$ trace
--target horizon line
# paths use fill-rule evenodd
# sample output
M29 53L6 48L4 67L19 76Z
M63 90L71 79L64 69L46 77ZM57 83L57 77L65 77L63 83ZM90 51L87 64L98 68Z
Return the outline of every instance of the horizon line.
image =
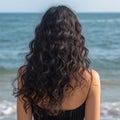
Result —
M0 14L42 14L46 12L44 12L0 12ZM115 11L115 12L110 11L112 12L101 12L103 11L99 12L74 12L78 14L80 13L81 14L91 14L92 13L92 14L96 13L100 14L98 13L103 13L101 14L105 13L109 13L107 14L112 13L120 13L120 12Z

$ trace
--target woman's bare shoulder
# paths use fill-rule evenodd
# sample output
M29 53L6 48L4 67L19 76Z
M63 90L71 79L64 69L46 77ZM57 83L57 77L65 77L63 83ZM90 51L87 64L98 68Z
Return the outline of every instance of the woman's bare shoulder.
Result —
M81 86L87 86L83 88L85 89L86 92L87 90L88 94L92 86L92 90L98 89L99 86L100 88L100 75L99 74L96 70L92 69L88 69L90 70L85 70L84 74L84 78L85 77L87 82L84 82L83 80L83 85ZM96 87L95 88L95 86L96 86Z
M90 88L88 92L88 95L86 101L85 115L85 119L90 120L100 120L100 100L101 96L100 98L101 94L101 91L100 78L99 74L96 70L92 69L91 72L92 76L92 80L91 78L92 82Z
M100 85L100 76L98 72L96 70L92 69L91 68L92 74L92 85Z
M88 95L88 99L91 95L91 97L96 96L97 96L100 91L101 88L100 77L99 73L95 70L93 69L91 69L91 80L89 82Z
M17 78L18 82L18 88L21 88L23 86L23 82L24 82L22 79L22 75L23 75L26 69L26 67L25 66L21 66L18 70L18 77L17 75L18 79Z
M92 69L87 69L89 70L85 70L84 75L84 76L90 84L91 81L92 79L92 84L95 85L100 84L100 76L98 72L96 70Z

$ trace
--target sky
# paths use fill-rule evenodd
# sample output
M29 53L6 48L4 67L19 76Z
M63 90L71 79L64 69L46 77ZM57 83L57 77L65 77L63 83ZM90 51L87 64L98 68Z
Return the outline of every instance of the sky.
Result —
M0 0L0 12L42 12L46 11L49 7L57 5L66 5L72 9L73 10L77 12L120 12L120 0Z

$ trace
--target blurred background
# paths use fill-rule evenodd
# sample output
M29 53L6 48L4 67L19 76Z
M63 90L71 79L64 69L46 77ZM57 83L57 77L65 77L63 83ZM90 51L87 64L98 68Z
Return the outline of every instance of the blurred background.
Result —
M101 120L120 120L120 1L116 0L89 0L91 1L86 0L82 1L78 0L61 0L59 1L55 0L49 1L51 0L36 0L32 1L28 0L5 0L0 2L0 120L16 120L16 98L13 97L12 92L12 84L11 86L12 81L16 76L17 71L20 66L24 64L25 58L25 54L29 51L28 46L29 42L33 39L34 35L34 30L36 26L40 21L43 14L49 7L56 5L66 5L72 9L76 13L79 20L82 25L82 32L85 37L86 41L86 45L89 50L89 56L92 62L90 67L94 69L100 74L101 80Z

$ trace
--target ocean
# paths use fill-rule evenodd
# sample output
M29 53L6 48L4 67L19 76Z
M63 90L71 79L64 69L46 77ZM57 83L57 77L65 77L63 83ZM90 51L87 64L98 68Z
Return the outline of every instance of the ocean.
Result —
M86 40L86 46L88 47L89 51L89 57L91 60L91 68L95 69L100 74L101 84L101 120L120 120L120 14L118 13L77 13L77 14L79 21L82 25L82 33L84 36ZM0 120L15 120L16 118L16 99L12 94L12 84L11 86L12 81L16 76L17 70L24 62L25 58L24 58L26 54L29 50L28 43L33 39L34 35L34 30L36 26L40 21L42 16L42 14L34 13L29 14L27 13L18 13L20 14L15 13L7 14L1 13L0 16Z

